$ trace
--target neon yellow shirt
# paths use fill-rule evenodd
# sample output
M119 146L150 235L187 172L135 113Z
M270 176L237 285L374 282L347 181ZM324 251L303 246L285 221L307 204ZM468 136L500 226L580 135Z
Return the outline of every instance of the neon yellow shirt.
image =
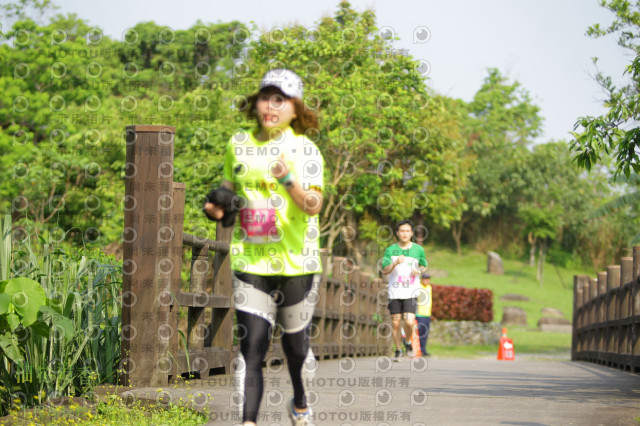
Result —
M224 179L234 183L236 193L247 200L239 214L231 246L231 268L236 271L260 275L273 275L294 276L322 272L319 250L319 215L311 216L302 211L294 202L284 186L271 176L271 168L282 152L296 183L306 190L313 188L322 191L324 162L321 154L315 144L303 135L296 135L290 127L277 138L264 142L257 141L252 132L244 131L235 134L227 145L224 166Z
M417 304L416 317L430 317L432 309L432 287L429 283L426 287L424 284L420 283L418 287L417 294Z

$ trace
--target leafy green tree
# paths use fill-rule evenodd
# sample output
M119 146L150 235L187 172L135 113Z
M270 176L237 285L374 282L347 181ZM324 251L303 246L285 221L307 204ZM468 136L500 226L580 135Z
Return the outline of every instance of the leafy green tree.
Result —
M517 196L524 184L522 177L523 168L527 154L526 145L540 133L542 120L539 114L539 107L533 104L527 91L517 82L510 83L497 69L489 69L488 74L482 86L467 106L464 124L466 136L468 140L467 154L475 159L474 167L469 169L468 182L463 192L463 199L466 206L461 218L452 225L452 233L458 253L461 254L461 240L464 228L468 223L490 217L503 218L509 214L515 214L517 207Z
M621 0L608 1L604 0L600 4L615 14L616 18L609 26L604 27L597 23L588 28L587 33L590 37L598 38L613 34L618 36L618 45L636 56L622 73L628 77L627 82L620 86L616 85L611 77L600 72L596 73L596 80L604 90L607 97L604 104L608 109L607 113L597 117L588 116L579 118L576 122L572 140L570 146L575 153L575 161L578 166L589 171L597 164L603 164L603 157L611 156L615 159L614 181L630 183L629 188L637 188L612 200L597 210L591 217L598 218L619 211L627 211L636 207L640 199L637 176L640 171L640 128L637 124L640 117L640 2ZM640 241L640 233L634 233L631 239L632 244Z
M465 154L461 106L461 101L434 95L424 113L422 125L429 131L429 137L423 150L414 154L418 160L410 171L412 179L407 184L416 190L413 203L416 207L414 214L414 223L419 226L426 224L450 229L452 223L461 219L463 213L468 207L465 202L463 194L468 183L468 172L475 164L475 158ZM416 237L420 243L424 236L421 229L417 228Z
M0 86L4 89L0 95L0 134L0 151L2 155L2 177L0 187L3 209L13 212L14 219L28 216L41 224L56 224L67 229L74 227L81 228L80 235L90 229L89 234L97 233L97 223L93 220L105 206L96 194L97 183L102 178L111 178L108 174L103 177L103 164L109 164L108 155L103 158L101 154L110 152L116 139L104 139L104 133L97 126L98 115L86 113L109 96L109 88L101 83L115 73L116 58L85 59L99 57L100 47L87 45L85 35L91 31L85 22L71 15L66 17L58 16L47 25L41 26L29 19L18 21L5 35L13 41L13 46L6 44L0 46L1 55L6 59L0 65ZM103 48L110 48L110 41L104 40ZM77 52L83 52L87 57L80 57Z
M617 214L633 220L639 220L638 211L640 211L640 176L636 174L632 174L627 178L624 176L618 176L612 179L612 183L622 185L626 193L620 196L616 196L611 200L602 205L589 216L590 219L598 219L605 216ZM632 235L630 244L636 244L640 242L640 232Z
M582 191L577 190L590 184L579 176L579 171L570 165L569 151L563 142L536 145L526 157L526 163L523 169L523 179L525 183L522 188L517 215L523 222L525 234L530 245L529 258L529 265L534 266L536 248L539 248L538 279L542 276L543 259L549 246L549 241L555 239L558 234L562 235L561 228L572 221L571 215L575 215L576 205L580 203L579 195Z
M545 256L549 255L549 259L552 263L561 264L569 257L582 258L598 265L605 266L606 259L612 261L622 253L620 242L626 240L624 229L634 229L635 214L628 210L629 214L610 220L594 219L593 214L605 201L614 197L618 189L611 186L605 173L594 170L587 175L571 163L573 155L564 141L535 145L527 157L522 177L525 183L520 195L517 216L522 222L522 230L530 245L529 257L531 267L535 261L535 250L539 251L538 266L538 277L542 275ZM596 235L597 245L593 240Z
M0 22L7 27L11 27L14 20L21 20L32 19L39 23L48 13L59 8L49 0L19 0L15 3L9 3L0 5L0 11L3 15L0 15Z
M630 78L628 82L619 87L615 85L612 78L599 72L595 77L606 93L605 105L608 109L607 113L597 117L590 116L580 117L575 124L571 147L576 153L575 159L578 166L587 170L602 161L602 155L612 155L616 162L614 175L623 174L629 178L631 172L640 173L640 128L637 124L640 119L640 34L640 2L624 0L602 0L601 5L614 13L616 17L612 23L605 28L596 23L588 29L587 34L592 37L597 38L616 33L618 37L618 45L631 52L635 57L623 72Z
M555 239L558 233L561 223L561 211L560 206L553 204L547 205L524 205L519 209L518 214L525 224L525 232L532 237L533 241L540 241L540 247L537 277L542 287L543 279L543 268L549 241Z
M99 28L93 28L73 14L54 16L47 25L37 23L20 12L13 17L18 19L3 35L11 42L0 45L0 89L0 148L2 169L0 173L0 208L13 212L14 221L28 216L39 227L55 227L68 230L76 243L117 241L122 231L123 170L125 161L124 127L129 124L167 124L176 126L176 180L192 178L189 168L201 173L203 160L221 163L221 152L209 149L211 144L193 144L208 134L231 133L229 118L231 111L228 92L221 89L229 79L227 72L246 46L247 31L238 23L204 25L199 23L187 30L175 30L150 23L142 23L127 31L120 43L105 37ZM218 180L214 166L188 186L188 200L194 200ZM195 201L186 205L187 230L204 229L205 221Z
M438 111L445 103L440 99L431 106L419 62L392 49L391 40L379 34L373 11L355 12L348 2L342 2L334 16L324 18L312 29L299 26L275 28L261 35L249 52L249 72L241 81L257 81L268 68L285 67L297 71L306 82L305 101L308 108L321 108L321 131L308 134L320 147L326 163L326 178L325 203L322 215L322 230L330 249L340 240L348 250L358 256L356 236L367 228L366 237L372 238L384 225L413 215L416 210L428 214L442 222L448 221L450 199L443 197L429 198L430 194L446 193L458 166L456 152L460 150L459 141L436 128Z

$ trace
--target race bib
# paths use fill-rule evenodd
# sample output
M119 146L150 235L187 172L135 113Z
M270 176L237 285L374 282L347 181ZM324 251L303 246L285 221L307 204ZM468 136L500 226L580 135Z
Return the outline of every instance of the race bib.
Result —
M399 264L396 268L398 270L397 279L397 287L407 288L413 285L416 277L412 275L413 269L417 269L418 261L415 259L405 257L404 263Z
M247 238L246 242L257 244L263 244L268 242L272 239L278 240L278 231L276 225L276 216L275 209L269 206L267 199L248 201L248 206L240 211L240 221L241 227L244 231Z
M400 287L404 287L404 288L408 287L411 281L411 279L410 275L398 275L397 280L398 286Z

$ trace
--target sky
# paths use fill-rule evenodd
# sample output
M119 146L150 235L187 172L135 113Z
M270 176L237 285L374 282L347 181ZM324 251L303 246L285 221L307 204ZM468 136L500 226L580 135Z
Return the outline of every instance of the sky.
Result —
M481 86L489 68L497 68L512 81L519 81L539 107L544 120L543 132L536 142L543 143L552 140L570 140L574 124L579 116L603 114L606 110L602 105L604 94L592 76L596 71L591 57L599 57L598 68L613 77L614 81L621 81L624 68L633 58L616 44L615 35L595 40L585 35L588 26L595 23L608 24L613 20L613 14L598 5L599 0L452 0L448 1L424 0L351 0L351 6L359 12L369 8L375 11L379 28L387 33L391 30L400 40L394 42L396 49L407 49L414 59L428 61L430 68L427 84L440 94L470 101ZM198 19L205 23L228 22L235 20L246 23L253 21L261 28L268 29L294 23L312 28L323 16L332 15L337 10L338 0L309 2L298 0L267 1L195 0L52 0L59 8L58 13L75 13L90 24L101 28L105 35L121 40L125 31L140 22L151 21L177 30L192 27Z

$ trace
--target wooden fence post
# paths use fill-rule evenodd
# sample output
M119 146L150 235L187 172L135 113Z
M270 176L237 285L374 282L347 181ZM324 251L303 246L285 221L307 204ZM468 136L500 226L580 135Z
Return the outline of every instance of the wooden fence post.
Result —
M640 357L640 323L637 319L640 314L640 246L633 246L633 270L631 280L631 316L636 319L632 327L631 346L631 353L634 355L632 363L631 370L634 371L640 367L640 360L637 359Z
M580 342L578 334L578 328L581 327L581 316L579 310L582 306L583 281L581 276L574 276L574 286L573 309L572 332L571 357L572 360L576 360L579 349Z
M173 240L165 237L163 227L171 225L171 209L173 205L173 147L175 128L167 126L136 125L126 127L125 200L124 212L123 253L122 350L121 354L123 371L121 381L124 385L141 386L153 386L166 385L168 378L164 371L167 365L157 365L157 360L166 358L170 335L168 324L171 303L166 303L166 294L172 292L171 277L173 265L169 251Z
M386 355L390 353L392 343L393 345L391 317L388 308L388 283L383 278L377 278L374 280L373 287L375 292L376 310L382 321L377 325L376 332L376 353L379 355Z
M640 314L640 283L639 279L640 275L640 246L633 246L633 267L632 280L633 284L632 297L632 306L631 315L635 316Z
M610 320L619 319L619 313L616 308L617 305L618 293L614 290L620 287L620 283L621 265L610 265L607 269L607 277L606 290L610 295L607 301L606 312L606 316L605 320Z
M590 278L587 276L581 276L582 288L581 312L580 317L581 327L586 327L589 323L589 313L587 303L588 305L589 297ZM588 333L582 332L580 342L580 351L583 352L588 350Z
M169 337L169 353L167 354L165 362L171 366L167 374L175 377L176 368L175 361L175 351L179 346L179 313L180 307L178 297L181 286L181 270L183 254L183 238L184 208L186 184L182 183L173 182L173 207L171 211L171 229L164 229L164 234L168 234L169 242L171 245L170 256L173 266L173 270L171 276L171 293L169 296L170 302L168 318L168 324L171 334Z
M597 278L589 278L588 310L589 314L589 318L588 325L594 325L597 320L597 314L596 303L595 299L597 295ZM589 337L588 342L588 350L594 353L597 349L597 345L596 332L592 327L588 333Z
M234 309L231 304L227 307L222 307L214 310L210 327L211 345L207 341L206 346L211 346L221 348L228 348L229 352L221 354L225 358L221 361L226 365L226 371L229 372L231 363L231 349L233 345L233 317ZM214 258L213 269L214 277L212 291L221 296L228 297L231 301L233 292L231 280L231 264L230 260L231 252L226 253L216 253ZM230 241L233 233L233 227L224 228L220 222L216 227L216 241Z
M622 294L617 304L618 318L626 318L631 315L632 309L632 290L625 286L625 285L632 282L633 276L633 257L622 257L621 261L620 287L623 288Z
M597 319L597 312L595 304L595 298L597 297L598 285L597 278L589 278L589 293L588 297L589 307L589 324L594 324Z
M328 352L326 346L329 342L329 340L326 335L326 314L328 265L329 253L325 248L320 250L322 266L322 272L317 291L318 302L315 307L314 312L313 324L315 329L312 330L311 341L311 346L315 356L322 361Z
M619 319L617 309L616 311L617 300L619 297L617 290L620 284L620 265L611 265L607 267L606 282L606 315L602 322L614 321L613 320ZM618 350L620 342L616 337L615 327L609 327L609 328L605 336L605 344L603 350L606 352L610 352L614 353Z
M632 282L633 280L633 257L623 257L621 260L620 287L619 298L617 305L618 318L625 319L629 317L633 317L633 290L634 286ZM638 347L638 324L631 325L631 335L629 341L630 348L629 349L629 353L636 356L640 355L640 347Z
M189 350L203 351L205 338L209 331L204 324L204 309L209 299L206 289L207 276L209 271L209 249L208 245L192 246L192 254L189 293L193 293L194 305L188 308L188 320L187 337Z
M596 319L596 323L600 324L606 321L606 308L607 306L605 297L607 286L607 271L602 271L597 273L597 293L595 301ZM596 338L596 345L595 350L601 352L605 350L605 328L601 326L595 330Z
M348 258L343 257L333 257L333 266L332 268L335 288L334 293L334 299L333 304L334 310L337 315L337 320L335 323L335 330L333 338L337 343L338 357L341 357L348 348L347 343L343 338L344 333L345 315L345 311L344 306L341 302L344 293L347 289L348 273L350 267Z

